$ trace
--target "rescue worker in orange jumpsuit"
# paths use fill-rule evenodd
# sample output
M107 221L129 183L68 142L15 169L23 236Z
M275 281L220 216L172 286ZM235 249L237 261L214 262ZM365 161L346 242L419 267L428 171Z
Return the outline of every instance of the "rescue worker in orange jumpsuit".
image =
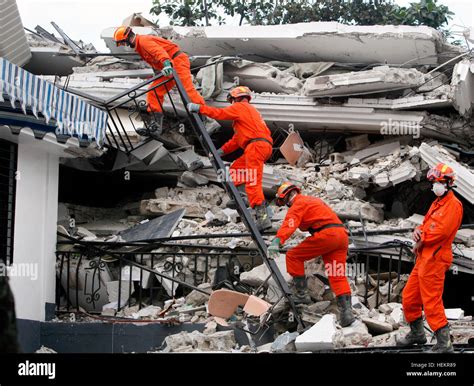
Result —
M249 88L244 86L238 86L231 90L227 98L231 106L224 108L216 108L205 105L200 105L192 103L188 104L188 110L219 120L233 120L234 136L218 150L219 155L224 155L235 151L239 148L244 150L243 155L234 161L230 166L229 173L238 190L246 193L250 207L255 209L258 230L264 230L272 227L270 216L262 188L263 170L264 164L271 156L273 142L270 131L256 108L249 103L251 99L251 92Z
M204 100L200 94L195 90L192 79L190 69L190 62L188 56L180 50L179 46L171 41L157 36L135 34L130 27L123 26L116 29L113 38L117 46L128 46L134 48L144 61L148 63L154 70L162 72L164 76L169 79L172 74L172 68L174 68L186 91L192 102L200 104L205 104ZM148 112L153 113L155 121L159 123L160 131L163 117L162 106L166 94L175 84L174 79L164 84L147 93ZM151 88L164 81L164 78L159 78L150 85ZM150 117L144 119L150 119Z
M293 278L296 291L293 298L296 303L310 303L311 299L308 294L306 278L304 268L304 262L318 256L322 256L331 289L337 297L337 304L340 311L340 324L344 327L349 326L354 320L351 305L351 289L345 273L349 240L347 232L341 221L335 213L325 202L318 198L300 194L300 189L290 182L286 182L279 187L276 196L276 205L281 206L285 205L289 207L285 219L268 249L269 257L274 258L279 256L280 247L294 232L298 228L303 231L309 231L312 235L295 247L288 250L286 256L287 271Z
M437 197L425 216L422 225L416 228L413 234L413 238L416 243L413 250L416 255L416 262L402 293L402 302L405 318L410 325L410 332L397 341L397 345L403 347L426 343L422 313L422 308L430 328L434 331L437 341L431 352L453 352L453 347L450 337L449 327L442 299L445 275L453 260L452 249L452 243L461 224L463 213L463 208L461 203L455 196L452 189L455 177L453 169L447 165L441 163L428 171L427 178L433 185L432 190Z

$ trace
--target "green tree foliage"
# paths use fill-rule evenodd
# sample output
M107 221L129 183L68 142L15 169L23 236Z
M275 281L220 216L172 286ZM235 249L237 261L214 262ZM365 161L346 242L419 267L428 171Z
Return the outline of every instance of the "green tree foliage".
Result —
M400 7L394 15L400 22L400 24L415 25L424 25L439 29L449 22L452 18L453 12L452 13L446 5L438 5L436 0L422 0L417 3L411 3L409 7Z
M211 24L222 24L228 16L237 16L240 24L246 23L254 25L267 25L317 21L337 21L345 24L360 25L392 24L399 25L426 25L438 29L442 29L452 17L452 13L447 6L438 4L436 0L422 0L412 3L407 7L401 7L392 0L269 0L262 1L251 0L153 0L153 8L149 11L155 15L165 14L169 16L171 25L191 26Z

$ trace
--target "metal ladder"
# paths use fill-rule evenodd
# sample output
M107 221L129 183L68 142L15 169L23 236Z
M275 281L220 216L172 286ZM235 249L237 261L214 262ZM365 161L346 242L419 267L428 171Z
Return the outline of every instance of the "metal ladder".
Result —
M254 242L263 261L288 302L292 311L294 319L301 327L304 327L304 323L301 318L295 304L290 296L291 292L275 261L268 258L266 244L244 202L233 182L224 178L221 182L224 186L227 193L237 204L237 209L249 232ZM201 118L198 113L190 113L187 109L187 104L191 101L174 69L173 74L177 89L180 95L189 116L190 122L201 144L210 156L211 162L219 176L219 171L225 171L226 166L217 152L217 150L210 136L207 131Z
M152 85L150 84L164 77L161 73L107 100L100 99L74 90L67 91L93 101L96 105L104 109L109 115L108 133L110 137L106 137L109 147L118 149L128 154L147 143L147 140L137 146L133 145L117 112L117 108L125 108L128 103L132 102L132 109L128 109L137 112L140 108L137 98L149 92L154 92L157 87L163 86L167 88L167 93L176 117L178 116L176 107L170 94L171 87L166 84L173 80L187 114L187 118L202 146L206 151L216 172L226 171L225 164L217 153L217 150L199 114L187 111L187 104L191 101L181 81L173 68L173 77L167 77L158 84ZM285 297L290 307L289 321L294 321L302 328L306 327L296 306L290 296L291 292L275 261L267 257L267 247L252 217L242 199L233 182L224 178L221 182L227 193L237 204L237 209L250 234L264 263L270 272L270 276L266 279L265 284L272 277L282 292L282 296L277 303ZM143 87L149 85L148 90L144 91Z

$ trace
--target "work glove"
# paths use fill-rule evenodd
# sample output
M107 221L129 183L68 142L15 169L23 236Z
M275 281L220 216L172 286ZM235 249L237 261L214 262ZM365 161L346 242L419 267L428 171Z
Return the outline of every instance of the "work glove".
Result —
M188 103L187 105L188 111L192 113L194 112L199 113L200 109L200 104L192 103Z
M279 257L280 253L280 240L277 236L277 238L274 238L271 243L267 250L268 258L273 259Z
M168 76L172 75L172 66L171 61L167 60L164 63L162 71L162 73L164 76Z
M220 156L223 156L224 154L224 150L223 152L222 148L220 148L217 150L217 154Z

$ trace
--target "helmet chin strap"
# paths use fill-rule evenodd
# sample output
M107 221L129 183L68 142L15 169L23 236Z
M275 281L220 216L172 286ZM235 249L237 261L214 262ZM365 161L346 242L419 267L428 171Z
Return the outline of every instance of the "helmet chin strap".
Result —
M293 191L294 192L291 192L287 200L286 205L286 206L291 207L291 206L293 203L294 199L297 195L297 193Z
M135 48L136 36L132 31L131 33L132 34L131 36L128 40L130 47Z

